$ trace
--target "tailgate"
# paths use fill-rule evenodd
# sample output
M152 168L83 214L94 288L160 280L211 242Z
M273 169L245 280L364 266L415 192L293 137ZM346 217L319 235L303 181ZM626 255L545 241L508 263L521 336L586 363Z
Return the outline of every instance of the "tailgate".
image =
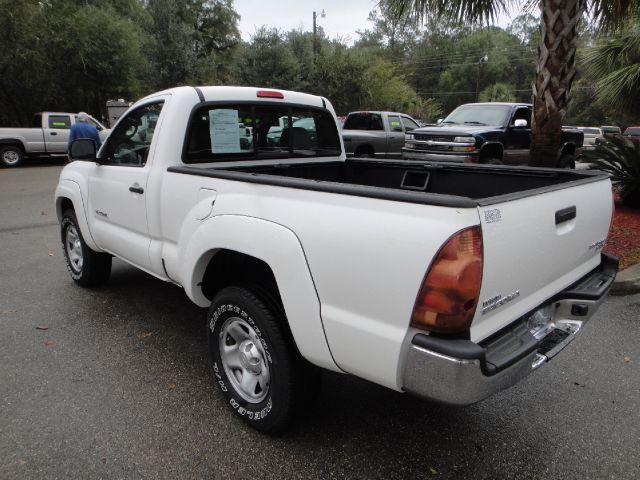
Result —
M611 184L607 178L600 181L584 184L491 205L479 207L483 238L484 259L483 276L479 302L471 329L471 340L480 341L537 307L587 273L599 264L601 250L608 233L612 213Z

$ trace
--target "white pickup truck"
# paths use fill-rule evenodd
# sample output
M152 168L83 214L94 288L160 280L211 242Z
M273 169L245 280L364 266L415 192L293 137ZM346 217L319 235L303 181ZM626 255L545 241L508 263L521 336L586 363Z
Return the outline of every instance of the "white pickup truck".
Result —
M617 270L617 260L602 253L612 214L611 182L604 173L489 165L421 164L414 162L346 159L334 111L326 98L293 92L237 87L180 87L151 95L137 102L120 120L98 153L90 140L75 140L70 151L75 161L63 168L55 195L64 255L71 277L83 287L96 286L108 280L113 255L163 280L181 286L192 301L208 310L208 337L213 378L234 411L255 428L269 433L284 428L295 412L308 403L320 379L319 368L351 374L390 388L447 404L468 405L518 382L555 355L576 336L606 296ZM283 116L307 120L313 134L289 121L278 143L268 142L269 129ZM155 128L141 137L138 133L151 119ZM241 134L240 123L252 129L250 139Z
M0 165L7 167L15 167L21 164L25 158L66 156L70 128L77 120L77 114L61 112L41 112L33 115L31 128L0 128ZM94 118L89 117L91 123L97 128L101 141L105 140L110 131Z

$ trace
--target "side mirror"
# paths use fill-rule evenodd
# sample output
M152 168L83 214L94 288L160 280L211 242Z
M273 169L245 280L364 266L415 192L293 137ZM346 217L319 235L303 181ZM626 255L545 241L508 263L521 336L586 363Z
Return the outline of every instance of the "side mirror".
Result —
M438 124L442 123L443 119L442 118L438 118L440 119L437 119L436 124Z
M526 128L528 125L528 123L526 119L516 119L514 122L514 127L517 128Z
M393 126L393 131L398 132L402 132L403 130L401 126L395 126L394 128Z
M96 161L96 143L91 139L77 139L72 142L69 154L72 160L89 161Z
M414 127L409 126L405 126L405 131L410 131L414 130Z

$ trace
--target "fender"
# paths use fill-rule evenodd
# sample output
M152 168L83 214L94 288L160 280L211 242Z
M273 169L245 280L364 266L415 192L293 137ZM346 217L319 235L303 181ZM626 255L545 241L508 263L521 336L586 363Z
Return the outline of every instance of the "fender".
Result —
M61 179L55 191L56 214L60 223L62 219L62 202L65 197L72 202L76 215L81 233L86 244L93 250L98 251L102 251L97 245L91 234L86 213L86 206L82 194L80 186L77 182L69 179Z
M211 303L203 294L199 285L209 262L219 249L227 249L255 257L267 263L273 271L291 331L300 353L309 361L316 365L335 371L340 371L333 359L327 342L322 321L320 302L302 245L293 231L279 224L253 217L238 215L218 215L201 222L196 231L180 237L188 240L188 244L178 244L178 275L187 294L196 304L205 307Z

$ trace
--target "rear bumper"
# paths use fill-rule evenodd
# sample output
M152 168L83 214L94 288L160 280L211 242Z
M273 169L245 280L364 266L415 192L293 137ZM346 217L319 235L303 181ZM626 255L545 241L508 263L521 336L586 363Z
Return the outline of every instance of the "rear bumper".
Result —
M475 343L468 340L450 340L419 333L412 338L408 351L403 377L404 390L417 396L451 405L468 405L479 401L518 382L552 358L573 341L607 296L617 272L618 264L617 259L603 253L601 263L597 268L532 312L522 317L505 329L480 343ZM535 313L538 321L534 323L532 318ZM543 323L539 318L547 318ZM537 312L547 312L543 315Z

